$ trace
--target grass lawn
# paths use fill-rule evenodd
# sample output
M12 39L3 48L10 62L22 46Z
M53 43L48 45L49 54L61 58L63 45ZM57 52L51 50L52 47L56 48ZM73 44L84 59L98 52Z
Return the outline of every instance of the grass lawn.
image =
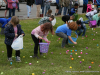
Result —
M38 26L38 23L39 19L34 19L30 20L21 20L20 23L22 26L22 28L26 35L25 34L24 41L24 47L21 51L21 58L22 62L21 63L17 63L15 57L15 52L13 49L13 57L12 57L14 61L12 62L12 66L7 60L7 56L6 45L4 43L4 39L5 39L4 35L0 35L0 74L3 75L32 75L32 73L35 73L35 75L100 75L100 69L99 64L100 66L100 47L99 49L100 43L100 28L93 28L93 30L87 25L86 24L87 29L86 34L88 36L83 38L85 39L82 39L82 36L79 36L77 42L79 44L75 45L74 44L66 45L65 48L61 48L61 44L62 40L61 38L60 41L56 35L52 36L51 34L48 34L48 38L51 42L49 48L49 50L47 54L43 54L43 56L40 56L39 54L40 59L36 60L38 59L34 58L36 59L29 57L33 55L34 45L34 43L31 38L31 32L34 28ZM55 26L54 27L54 31L55 31L57 27L63 24L61 17L57 17L57 22ZM83 17L85 21L86 19L85 15L79 15L79 19L81 17ZM69 50L68 54L66 54L66 51ZM72 33L72 36L74 36L74 33ZM72 57L70 57L71 53L72 53ZM71 60L71 58L74 58L74 60ZM94 62L94 64L91 64L91 62ZM73 68L68 68L71 66ZM91 68L87 68L90 66L91 66ZM82 54L79 53L82 51ZM32 63L30 66L29 63ZM74 52L70 52L73 50ZM77 56L81 56L80 58ZM88 47L88 49L85 48ZM53 52L53 54L50 53ZM76 52L77 54L77 55L75 54ZM81 60L84 59L84 61ZM79 62L82 61L82 63ZM22 57L24 56L25 58ZM38 61L39 63L36 62ZM99 71L99 72L95 72L98 71ZM89 54L86 54L87 53ZM85 72L82 72L83 71Z

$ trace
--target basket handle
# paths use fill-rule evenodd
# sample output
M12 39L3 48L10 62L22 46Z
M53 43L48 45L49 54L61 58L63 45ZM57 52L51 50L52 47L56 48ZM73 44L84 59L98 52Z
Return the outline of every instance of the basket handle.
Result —
M43 38L42 39L44 40L49 44L47 40Z

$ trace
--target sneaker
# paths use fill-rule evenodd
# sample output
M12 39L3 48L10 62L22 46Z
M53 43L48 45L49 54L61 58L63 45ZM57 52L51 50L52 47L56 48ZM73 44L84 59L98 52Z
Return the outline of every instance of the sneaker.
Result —
M19 56L16 57L16 62L21 62L21 61Z
M8 61L13 61L11 57L10 58L9 56Z
M40 52L40 55L43 56L43 53Z

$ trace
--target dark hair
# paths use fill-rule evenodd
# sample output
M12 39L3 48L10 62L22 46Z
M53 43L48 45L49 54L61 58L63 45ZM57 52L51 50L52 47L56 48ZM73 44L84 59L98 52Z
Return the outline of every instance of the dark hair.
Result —
M47 22L48 23L44 23L41 28L41 30L45 35L45 32L50 30L52 32L50 33L54 35L53 27L51 23Z
M50 8L47 13L47 14L51 14L52 12L52 10Z
M54 17L55 16L51 15L50 18L54 19Z
M78 6L78 3L75 3L74 6Z
M82 21L78 20L76 22L78 25L82 23L80 22Z

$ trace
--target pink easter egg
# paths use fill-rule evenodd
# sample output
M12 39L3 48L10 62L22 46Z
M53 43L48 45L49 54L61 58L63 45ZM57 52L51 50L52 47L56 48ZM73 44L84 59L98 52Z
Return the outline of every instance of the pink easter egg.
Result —
M44 71L46 71L45 69Z
M79 53L82 54L82 53L83 52Z
M30 66L32 63L29 63Z
M99 66L100 68L100 65Z
M93 40L94 40L94 39L93 38Z
M50 53L53 54L53 52Z
M66 51L69 52L69 50Z
M69 56L72 57L72 55Z
M60 41L60 38L59 39Z
M61 53L60 52L60 54L61 54Z
M86 54L88 54L87 52Z
M45 73L44 71L43 74Z

